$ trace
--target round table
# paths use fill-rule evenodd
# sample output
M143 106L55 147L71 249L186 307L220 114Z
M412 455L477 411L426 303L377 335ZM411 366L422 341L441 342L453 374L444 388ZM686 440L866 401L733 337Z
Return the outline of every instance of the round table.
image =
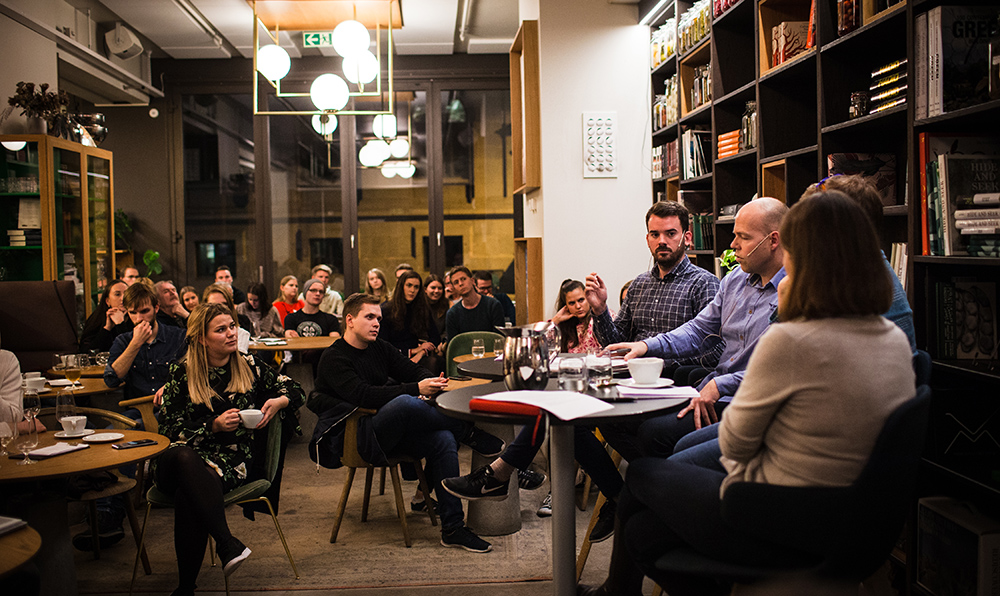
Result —
M503 379L503 360L496 360L494 356L489 355L482 358L472 358L459 361L459 357L455 358L458 371L464 375L481 379L488 379L494 381L498 381Z
M262 352L295 351L321 350L329 348L340 336L319 336L317 337L296 337L284 338L285 344L275 344L256 342L251 342L248 350Z
M76 397L96 395L113 392L121 387L108 387L102 378L81 378L78 385L73 388L73 392ZM61 391L70 387L68 386L55 386L47 385L47 390L38 393L40 398L55 397Z
M25 526L0 537L0 552L4 552L4 556L0 558L0 579L21 567L32 559L38 552L41 546L41 536L31 526Z
M564 421L554 416L548 416L551 454L550 473L553 508L552 522L554 595L570 596L576 593L576 579L575 566L576 552L574 490L574 424L598 424L630 417L654 414L686 402L688 398L656 398L630 401L610 401L612 409L585 416L572 421ZM500 381L488 384L472 386L440 394L434 401L444 412L457 418L468 420L521 424L534 423L532 417L469 411L469 401L474 397L506 391L505 385ZM613 399L619 397L615 386L601 391L600 397ZM558 381L551 378L546 390L558 390ZM590 389L589 393L598 397L596 390Z
M82 368L81 373L81 377L86 378L103 378L105 368L104 366L96 364ZM65 369L57 369L53 368L46 371L45 373L47 376L65 378Z
M96 471L115 469L125 465L157 456L169 446L170 440L165 436L144 431L132 430L101 431L122 433L125 437L113 443L144 439L156 440L155 445L121 450L111 448L112 443L91 443L89 448L49 458L38 460L35 465L19 466L14 458L4 461L0 469L0 483L43 480ZM55 439L54 432L48 431L39 434L38 449L58 443L83 441Z

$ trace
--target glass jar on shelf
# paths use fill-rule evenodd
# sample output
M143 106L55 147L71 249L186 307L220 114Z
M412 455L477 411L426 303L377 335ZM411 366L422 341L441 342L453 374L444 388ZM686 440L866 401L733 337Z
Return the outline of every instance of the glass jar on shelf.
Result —
M757 141L757 112L756 101L751 100L746 103L745 110L741 118L740 139L740 151L756 147Z
M837 13L838 35L842 36L853 31L859 27L861 23L861 2L858 0L837 0Z

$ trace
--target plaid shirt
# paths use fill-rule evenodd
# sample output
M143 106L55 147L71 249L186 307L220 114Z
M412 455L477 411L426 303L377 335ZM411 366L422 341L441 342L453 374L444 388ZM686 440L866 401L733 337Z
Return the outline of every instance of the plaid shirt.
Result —
M719 280L709 272L691 263L689 259L683 257L671 271L661 278L655 265L651 271L642 273L633 280L621 310L613 321L608 310L595 318L594 331L601 344L605 346L614 343L639 341L671 331L692 319L715 298L720 285ZM715 366L724 346L713 345L709 353L675 360L681 364L698 364L711 368Z

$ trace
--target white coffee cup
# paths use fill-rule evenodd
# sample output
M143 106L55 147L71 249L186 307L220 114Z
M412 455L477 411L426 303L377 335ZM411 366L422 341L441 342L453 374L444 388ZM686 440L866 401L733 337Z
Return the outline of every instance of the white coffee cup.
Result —
M25 379L32 378L40 377L41 373L37 371L32 371L34 372L26 372L22 375Z
M658 358L632 358L627 364L629 372L633 380L638 384L649 385L657 382L664 363L662 359Z
M36 391L42 391L45 389L46 381L45 377L33 377L25 378L25 385L28 389L32 389Z
M67 434L77 434L82 433L85 428L87 420L86 416L76 415L78 416L66 416L60 419L60 423Z
M263 414L261 410L255 409L247 409L239 411L241 422L245 428L252 429L256 428L263 418Z

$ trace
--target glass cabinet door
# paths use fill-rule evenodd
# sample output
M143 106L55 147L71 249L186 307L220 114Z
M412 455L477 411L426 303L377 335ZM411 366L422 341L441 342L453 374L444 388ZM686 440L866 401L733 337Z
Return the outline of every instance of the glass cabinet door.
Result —
M55 220L55 279L73 281L76 287L77 305L78 315L86 313L84 264L86 257L84 253L83 220L84 215L81 183L82 165L80 152L54 147L53 152L54 208Z
M90 306L97 305L107 283L114 274L112 255L114 243L110 226L112 205L111 198L111 165L110 160L90 155L87 158L87 209L89 242L88 247L87 289L90 296Z
M27 281L44 279L41 202L39 175L39 150L37 142L5 141L0 149L0 225L4 231L0 245L0 281Z

